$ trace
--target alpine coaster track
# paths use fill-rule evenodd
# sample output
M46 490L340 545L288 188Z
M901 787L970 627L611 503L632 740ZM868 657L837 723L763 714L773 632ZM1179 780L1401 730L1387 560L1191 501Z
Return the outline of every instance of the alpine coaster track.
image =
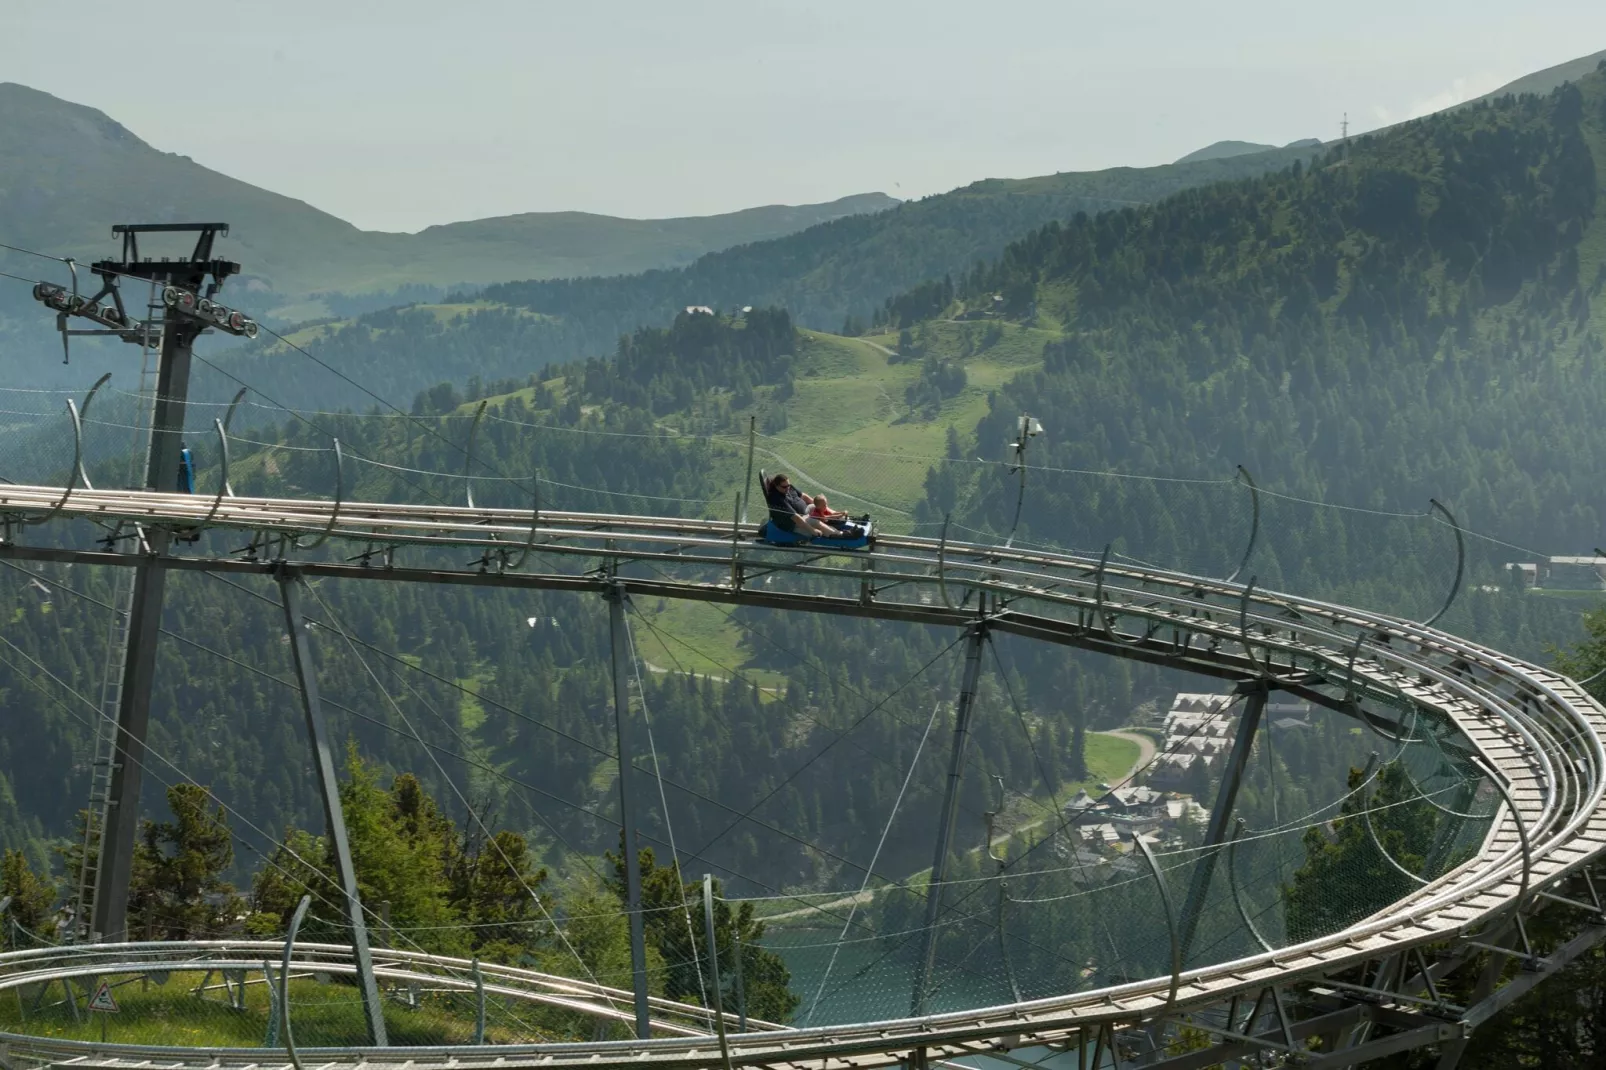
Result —
M1461 1044L1473 1027L1605 935L1606 923L1588 871L1606 845L1606 710L1571 679L1422 624L1237 583L1108 561L1108 557L882 534L868 552L775 548L758 541L755 525L702 519L519 510L0 485L0 558L24 561L477 586L639 595L990 630L1209 675L1252 689L1285 691L1399 737L1420 719L1454 728L1504 800L1474 857L1354 925L1296 945L1120 985L1008 1005L868 1023L796 1029L753 1024L728 1038L729 1065L810 1068L916 1065L1034 1046L1068 1046L1098 1064L1198 1067L1253 1054L1307 1066L1345 1066L1422 1044ZM704 1010L657 1002L652 1039L494 1047L329 1049L304 1052L309 1063L328 1068L406 1066L415 1070L623 1065L700 1068L724 1061ZM113 1068L287 1067L282 1049L157 1047L60 1041L3 1033L0 1054L18 1062ZM97 965L53 965L50 970L174 969L176 960L262 962L262 948L240 943L94 945L72 949ZM1450 972L1491 955L1523 964L1516 979L1475 994L1483 1002L1448 1009L1435 988ZM511 970L500 981L609 1014L630 993ZM1530 948L1523 918L1559 901L1589 913L1576 938L1545 957ZM1181 1055L1166 1050L1167 1030L1183 1025L1205 1032L1216 1047ZM0 957L0 988L48 980L15 953ZM153 529L203 539L158 555L146 549ZM304 962L338 972L338 948L308 944ZM377 972L409 973L406 956L376 951ZM1312 1050L1305 1040L1341 1031L1350 1039L1339 1050ZM662 1015L700 1016L703 1028L671 1027Z

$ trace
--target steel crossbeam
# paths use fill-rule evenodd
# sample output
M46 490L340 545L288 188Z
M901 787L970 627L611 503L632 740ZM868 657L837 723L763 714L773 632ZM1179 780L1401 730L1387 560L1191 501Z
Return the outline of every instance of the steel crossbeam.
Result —
M1482 1002L1448 1023L1434 1006L1442 962L1474 963L1501 931L1523 932L1524 913L1591 900L1593 893L1562 886L1606 851L1606 711L1570 679L1426 626L1330 603L1087 556L885 535L867 554L777 549L758 542L753 527L727 521L517 510L79 490L64 503L61 488L0 486L0 558L261 575L290 566L305 576L602 593L621 580L640 595L968 627L977 620L964 599L986 599L988 629L1292 692L1405 740L1422 725L1459 737L1445 755L1498 787L1504 803L1475 857L1358 923L1301 944L1097 990L1001 1006L872 1023L730 1034L731 1064L794 1067L895 1065L915 1058L933 1064L985 1048L1078 1044L1098 1036L1105 1052L1142 1033L1145 1052L1182 1020L1229 1045L1284 1045L1322 1036L1318 1064L1337 1066L1393 1050L1457 1038L1478 1023ZM709 1036L667 1036L655 1026L653 1039L496 1048L496 1064L504 1067L595 1065L598 1059L690 1068L720 1057ZM73 548L67 520L215 529L180 557ZM330 1066L475 1067L490 1056L466 1048L319 1053ZM204 1054L171 1049L93 1047L72 1059L80 1065L121 1067L155 1059L179 1068L200 1065ZM207 1066L271 1065L271 1052L204 1052ZM49 514L57 536L52 544L27 543L21 521ZM326 541L354 548L359 564L329 560L311 551ZM1543 972L1598 935L1593 925L1537 967ZM467 569L442 564L441 550L474 550L482 567ZM1247 999L1260 1008L1242 1025L1220 1011ZM509 545L526 548L517 568L503 567ZM1509 984L1485 996L1509 1001L1522 991ZM1262 1015L1274 1005L1278 1019L1270 1042ZM1418 951L1442 950L1432 966ZM12 1046L42 1040L3 1036Z

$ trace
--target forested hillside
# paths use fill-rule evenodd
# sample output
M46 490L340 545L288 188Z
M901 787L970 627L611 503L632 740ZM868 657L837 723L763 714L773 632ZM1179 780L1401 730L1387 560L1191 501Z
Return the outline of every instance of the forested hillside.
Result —
M866 321L885 298L929 277L962 273L1025 232L1052 220L1157 200L1183 189L1263 173L1320 151L1306 146L1241 156L1148 168L1124 168L1014 180L988 180L882 212L837 219L783 238L747 244L703 257L685 268L614 277L515 282L489 287L476 300L369 313L352 322L335 322L302 330L293 337L355 378L384 383L401 399L438 381L518 377L544 365L610 352L617 337L643 325L665 326L688 305L723 308L783 306L804 326L837 331L849 317ZM279 385L284 401L291 405L368 404L360 392L331 377L306 372ZM285 362L285 349L267 339L228 360L246 378L270 376Z
M1028 409L1063 431L1042 443L1038 458L1051 467L1218 478L1240 462L1281 493L1399 513L1420 513L1431 495L1451 504L1465 525L1513 543L1554 553L1587 553L1598 543L1604 502L1593 470L1606 445L1594 413L1606 398L1606 229L1597 206L1606 150L1606 76L1597 74L1548 97L1508 98L1406 126L1264 178L1179 195L1155 207L1081 218L1044 228L959 282L957 303L980 308L1002 297L1006 315L1060 323L1064 337L1045 345L1042 368L1003 386L976 433L983 443L1007 439L1016 414ZM1079 506L1075 481L1045 478L1028 501L1023 523L1035 536L1086 545L1127 533L1135 552L1163 552L1163 539ZM966 500L963 469L953 470L949 498L977 517L1008 516L1007 487L987 486ZM1379 548L1334 539L1310 550L1354 575ZM1516 547L1475 545L1484 563L1511 560ZM1202 500L1204 526L1228 526L1220 508ZM884 313L896 327L913 295Z
M895 300L886 346L930 351L908 367L910 407L878 433L921 441L961 418L949 448L911 459L915 521L933 524L951 510L972 527L1004 530L1013 511L1014 480L964 458L998 453L1023 408L1041 416L1051 431L1035 444L1022 537L1141 556L1228 571L1243 551L1245 495L1228 481L1239 462L1276 492L1411 515L1396 521L1267 501L1267 528L1250 568L1265 584L1353 592L1363 603L1427 614L1443 599L1454 563L1448 529L1415 521L1431 495L1451 504L1470 527L1556 551L1591 548L1599 499L1586 474L1597 430L1587 415L1600 400L1601 232L1595 209L1603 95L1599 76L1547 98L1510 99L1423 121L1272 174L1047 227L956 281L952 303L918 322ZM499 418L481 433L482 463L513 474L539 470L556 485L665 496L722 515L739 479L738 447L685 438L679 427L741 433L748 412L762 415L792 457L810 430L784 414L815 412L809 342L763 314L726 329L714 317L682 316L673 331L645 330L613 346L613 358L558 366L525 381L534 362L517 342L530 314L464 308L464 318L499 326L496 345L428 310L396 313L335 332L318 354L391 393L391 380L364 372L356 355L379 349L435 357L444 376L479 370L480 383L421 394L412 409L440 432L397 418L291 420L272 435L291 447L321 449L336 432L351 453L434 471L460 471L469 397L495 394ZM473 680L494 664L494 688L552 687L597 661L600 631L567 624L551 669L516 665L500 625L455 626L486 610L403 608L355 607L366 627L396 629L398 620L420 621L408 644L432 644L438 627L451 635L442 677ZM1449 621L1532 654L1568 638L1579 604L1506 592L1497 566L1511 551L1474 542L1474 580L1494 589L1465 591ZM1023 650L1031 696L1074 693L1084 708L1060 708L1057 732L1088 716L1111 725L1162 684L1152 671L1080 665L1084 682L1067 691L1062 660ZM76 797L36 778L65 776L61 763L25 763L23 740L5 764L33 832L63 828ZM989 354L1036 344L986 390L912 404L929 369L947 365L981 374ZM238 465L264 489L329 488L322 455L279 451ZM887 666L921 664L924 640L905 639L902 659L864 658L864 643L849 643L828 663L875 686L892 686ZM264 793L258 814L308 813L306 792L255 780L245 760L233 774L241 792ZM1219 480L1182 496L1142 481L1104 481L1053 469ZM798 621L746 622L798 654L823 641ZM572 491L582 508L673 508L673 504ZM361 494L417 496L418 488L368 468ZM206 619L206 581L193 596L176 591L173 622ZM993 308L996 293L1007 307L996 325L943 323L967 306ZM259 363L228 366L282 396L287 380ZM530 438L522 424L629 433ZM582 611L568 603L551 611L500 610L506 619L559 619ZM62 656L91 679L93 654L63 642ZM354 592L341 598L419 600L417 592ZM753 639L739 654L755 667L774 653ZM62 727L55 754L83 747L82 735ZM241 710L240 704L194 696L177 705ZM175 676L203 681L223 671L173 665ZM213 636L240 637L236 655L255 649L239 628L217 628ZM888 480L890 469L867 456L863 478ZM71 598L56 596L52 619L65 622ZM192 736L206 719L189 718L171 730ZM19 627L20 642L39 644L47 632ZM490 373L499 367L524 374L499 386ZM271 359L306 367L299 355L281 350ZM545 650L540 628L521 636Z

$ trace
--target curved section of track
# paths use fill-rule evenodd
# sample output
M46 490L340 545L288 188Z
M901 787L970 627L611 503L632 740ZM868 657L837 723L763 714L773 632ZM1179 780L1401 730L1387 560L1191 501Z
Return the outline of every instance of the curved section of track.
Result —
M984 618L991 629L1241 681L1261 681L1385 728L1423 717L1457 730L1469 759L1494 778L1507 800L1474 858L1354 925L1295 946L1114 987L998 1007L855 1025L754 1031L730 1038L733 1063L765 1066L890 1065L918 1047L933 1059L997 1046L1057 1042L1090 1025L1136 1023L1278 984L1320 977L1416 946L1475 935L1577 870L1606 848L1606 711L1569 678L1431 628L1381 614L1159 569L1106 565L1095 557L908 537L882 537L869 553L773 548L757 541L752 525L678 518L124 492L0 486L1 557L256 573L288 568L326 577L588 591L623 584L638 594L958 626ZM708 1036L662 1036L651 1040L493 1048L393 1049L319 1059L324 1065L409 1063L412 1067L561 1066L623 1061L681 1067L705 1066L717 1058ZM229 546L251 533L243 551L162 558L71 547L70 519L94 521L82 543L145 526L230 529ZM70 1058L84 1066L275 1064L283 1061L263 1051L116 1048L85 1044ZM326 541L342 544L337 560L311 556ZM465 548L480 557L476 567L461 568ZM21 523L47 517L58 521L46 529ZM57 528L49 545L32 536Z

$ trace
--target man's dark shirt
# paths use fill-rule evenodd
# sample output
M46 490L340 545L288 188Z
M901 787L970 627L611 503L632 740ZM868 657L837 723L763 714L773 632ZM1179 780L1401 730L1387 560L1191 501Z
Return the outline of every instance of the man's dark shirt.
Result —
M784 492L773 487L766 491L766 498L772 520L786 531L796 530L796 518L807 514L808 501L795 486L788 486Z

